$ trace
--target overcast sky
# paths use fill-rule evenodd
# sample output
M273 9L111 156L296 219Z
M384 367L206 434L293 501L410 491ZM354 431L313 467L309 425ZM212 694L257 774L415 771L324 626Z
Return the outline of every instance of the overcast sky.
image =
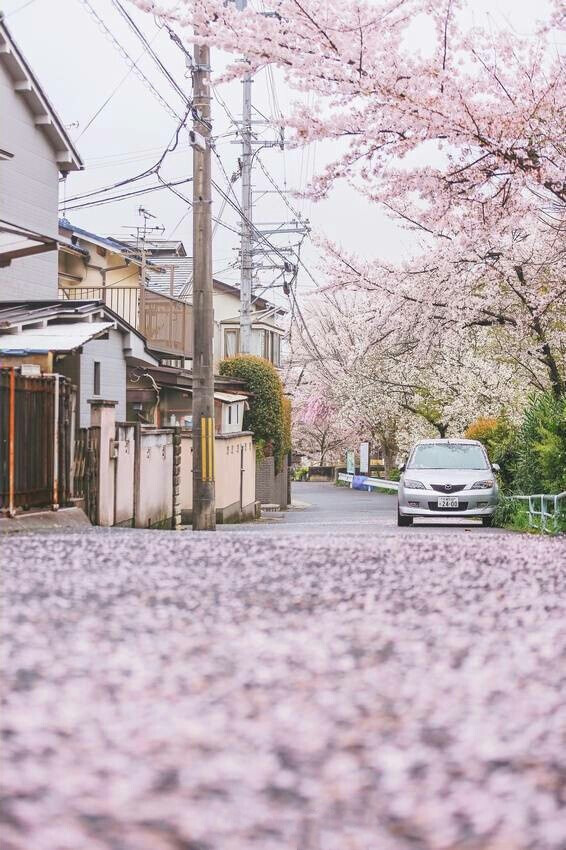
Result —
M81 0L0 0L9 28L77 146L85 164L85 172L69 175L66 188L67 198L111 184L137 174L154 164L170 141L178 121L171 112L183 115L183 102L109 0L87 0L107 27L161 96L166 106L129 67L127 61ZM315 205L287 194L288 201L304 219L309 219L314 232L326 235L352 252L394 260L413 250L413 238L348 187L341 184L328 200ZM137 210L141 204L155 216L154 224L164 228L164 236L182 239L191 254L192 219L183 200L165 190L97 207L66 212L69 220L77 225L104 235L127 236L142 222ZM259 156L279 187L299 192L330 156L331 147L318 145L302 150L265 149ZM172 43L165 29L159 29L152 16L141 13L125 0L125 6L177 82L190 94L183 53ZM488 11L500 19L507 17L519 31L529 31L538 9L531 0L473 0L474 17L481 17ZM294 216L257 167L252 178L256 194L253 219L257 222L285 222ZM227 281L238 282L238 235L219 225L213 243L215 274ZM240 146L234 143L234 126L218 100L213 102L213 134L227 175L236 169ZM298 95L286 91L283 81L275 74L275 98L266 72L261 72L253 83L253 103L260 113L271 118L279 106L284 110ZM184 132L177 149L167 156L161 173L164 178L177 181L192 176L192 155ZM241 84L236 82L218 90L233 118L241 118ZM306 240L303 256L314 277L318 279L316 249ZM237 214L226 207L221 219L228 227L238 230ZM254 126L260 139L273 139L273 130L260 124ZM214 179L226 189L227 181L218 163L214 162ZM281 247L298 241L292 237L280 236L271 240ZM117 191L127 192L140 186L156 185L155 177ZM279 273L267 270L262 273L262 285L268 284ZM215 194L213 214L219 215L222 199ZM213 56L212 63L215 70L222 68L222 56ZM299 285L307 288L311 282L303 270ZM191 197L190 183L178 189ZM233 187L240 198L241 182Z

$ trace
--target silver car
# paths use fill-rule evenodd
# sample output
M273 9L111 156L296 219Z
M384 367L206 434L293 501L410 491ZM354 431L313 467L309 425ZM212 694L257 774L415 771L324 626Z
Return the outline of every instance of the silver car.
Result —
M495 475L499 470L498 464L491 465L484 447L479 441L459 439L422 440L414 446L406 463L400 467L402 473L398 491L398 526L411 526L414 517L480 517L484 525L491 525L498 500L499 491Z

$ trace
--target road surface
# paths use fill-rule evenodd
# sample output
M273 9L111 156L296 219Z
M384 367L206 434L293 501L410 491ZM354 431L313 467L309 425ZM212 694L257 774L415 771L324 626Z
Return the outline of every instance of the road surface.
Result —
M396 496L377 491L371 492L356 490L325 483L294 482L292 486L292 498L297 508L275 513L265 513L261 521L252 525L227 525L223 530L243 532L263 532L272 533L277 527L278 531L300 533L323 533L359 534L393 532L413 536L434 528L436 532L453 534L455 529L465 527L474 533L501 534L501 529L484 529L478 520L460 520L453 518L418 519L410 528L397 528L396 507Z
M396 529L387 498L324 490L319 505L253 531L206 533L117 530L8 536L2 543L3 759L2 850L428 850L565 850L566 774L564 671L566 652L566 540L458 529ZM355 525L348 506L360 505Z

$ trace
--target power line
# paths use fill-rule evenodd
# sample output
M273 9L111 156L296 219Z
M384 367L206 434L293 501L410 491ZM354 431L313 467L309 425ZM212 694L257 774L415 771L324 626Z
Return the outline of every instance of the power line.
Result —
M257 238L264 242L271 250L269 253L274 253L285 262L287 261L283 254L261 233L253 223L245 214L230 184L230 190L235 197L234 201L230 199L218 185L215 181L212 181L214 187L238 214L242 220L249 224ZM229 179L221 159L215 149L213 148L214 153L219 162L226 179L230 183Z
M257 160L263 173L270 183L278 193L289 210L298 220L302 220L302 216L292 205L288 200L283 192L267 170L263 162L259 156L257 156Z
M59 208L69 211L88 208L92 208L110 203L117 202L129 198L149 193L163 189L192 182L192 178L183 178L183 179L167 183L163 182L162 185L146 187L130 192L86 202L72 205L66 204Z
M185 123L192 106L189 106L184 116L180 121L172 136L170 141L154 165L137 175L114 183L100 189L76 195L66 200L70 202L95 196L129 184L144 178L158 173L161 166L167 155L175 150L178 144L180 132Z
M112 3L131 28L135 33L170 84L187 106L189 104L189 100L183 90L179 85L153 49L150 43L146 37L126 10L118 0L112 0Z
M5 14L5 18L10 17L18 13L26 8L36 1L34 0L27 0L27 2L25 2L21 5L12 11Z
M110 41L126 62L130 68L136 75L152 93L168 113L178 120L181 120L178 114L162 96L133 60L88 0L79 0L92 17L97 21L99 27Z

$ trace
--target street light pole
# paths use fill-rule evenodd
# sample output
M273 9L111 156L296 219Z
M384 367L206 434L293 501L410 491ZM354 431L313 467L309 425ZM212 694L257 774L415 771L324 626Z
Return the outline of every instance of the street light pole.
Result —
M211 194L211 144L210 48L205 45L195 45L194 50L193 102L194 100L192 141L193 147L193 407L193 491L192 524L193 530L216 530L214 462L214 447L215 439L214 406L213 340L214 334L212 267Z

